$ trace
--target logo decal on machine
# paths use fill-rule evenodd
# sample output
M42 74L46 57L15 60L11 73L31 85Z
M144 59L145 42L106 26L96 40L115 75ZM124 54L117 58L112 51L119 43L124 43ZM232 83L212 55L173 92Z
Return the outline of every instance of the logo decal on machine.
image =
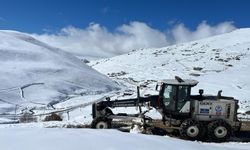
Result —
M207 114L209 114L209 109L205 108L201 108L200 111L200 113Z
M220 105L218 105L215 107L216 115L221 115L222 113L222 106Z

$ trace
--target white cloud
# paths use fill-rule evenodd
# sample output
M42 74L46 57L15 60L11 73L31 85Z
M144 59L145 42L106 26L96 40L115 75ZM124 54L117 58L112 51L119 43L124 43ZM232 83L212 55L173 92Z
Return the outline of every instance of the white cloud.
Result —
M208 37L220 34L230 32L236 29L236 28L233 24L233 22L224 22L214 26L209 25L206 21L204 21L198 25L195 31L192 31L186 27L185 26L184 24L179 24L174 27L171 32L175 42L176 43L186 42L196 40Z
M60 33L54 34L48 34L48 33L40 35L34 34L34 36L40 40L45 42L53 46L58 47L72 53L76 55L84 56L97 57L107 57L116 55L128 52L134 49L145 48L162 47L167 46L171 44L190 41L199 39L232 31L235 27L232 22L224 22L214 26L209 25L205 21L199 24L196 30L192 31L183 24L179 24L175 25L173 29L169 30L168 34L158 30L151 27L145 23L136 21L129 24L125 24L120 26L113 32L108 31L105 27L95 23L91 23L87 28L82 29L71 26L61 29Z
M87 28L83 29L76 28L71 26L62 29L59 33L55 34L45 34L39 35L35 34L34 36L40 40L50 44L50 45L61 48L69 52L73 53L77 55L100 56L102 57L115 55L125 53L133 49L155 47L160 47L165 46L169 44L167 41L165 34L159 31L148 26L147 24L139 22L132 22L127 25L123 25L117 28L113 33L108 31L105 27L100 26L99 24L91 23Z

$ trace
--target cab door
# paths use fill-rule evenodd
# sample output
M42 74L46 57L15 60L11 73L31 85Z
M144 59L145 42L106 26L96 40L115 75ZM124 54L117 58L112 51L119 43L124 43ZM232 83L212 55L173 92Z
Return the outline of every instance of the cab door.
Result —
M181 113L182 112L189 112L190 104L190 86L186 86L187 85L183 86L178 86L177 99L178 97L177 108L176 110Z
M184 107L190 107L190 90L191 87L187 85L165 85L165 86L164 90L162 94L164 107L165 107L165 111L179 113L184 112L182 111ZM189 105L187 105L188 103Z
M177 89L177 86L171 85L166 85L163 93L163 103L165 107L165 110L170 111L175 111L176 109L176 99L177 97L176 98L177 91L176 93Z

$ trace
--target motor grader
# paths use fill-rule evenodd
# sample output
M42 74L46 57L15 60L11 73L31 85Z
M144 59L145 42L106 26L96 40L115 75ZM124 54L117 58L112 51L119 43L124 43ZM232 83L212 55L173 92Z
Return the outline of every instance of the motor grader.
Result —
M113 120L127 120L131 121L140 120L144 128L151 127L150 123L152 120L144 114L148 111L142 112L142 107L155 108L162 116L162 123L166 128L164 129L172 129L171 132L177 131L181 137L193 140L201 140L208 139L211 141L225 141L229 139L233 133L240 130L241 124L237 117L238 101L232 97L222 96L220 91L215 96L208 95L204 95L201 88L198 95L191 95L191 89L199 83L195 80L184 80L179 77L175 77L175 79L171 79L165 80L157 84L156 88L159 92L159 95L153 95L146 97L140 97L139 87L137 91L138 96L135 98L119 100L111 100L109 99L92 104L92 110L93 120L91 126L98 129L107 128L112 128ZM117 107L139 107L141 113L133 114L122 113L114 114L111 109Z

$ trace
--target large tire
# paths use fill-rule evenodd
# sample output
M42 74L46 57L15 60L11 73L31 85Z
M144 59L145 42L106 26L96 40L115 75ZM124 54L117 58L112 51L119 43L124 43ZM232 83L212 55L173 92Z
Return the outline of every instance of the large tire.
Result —
M223 120L217 120L215 121L214 121L208 124L208 136L210 141L218 142L222 142L226 141L230 138L231 134L231 127L228 123Z
M181 127L180 133L181 137L186 139L193 140L202 140L205 136L205 130L199 122L192 119L188 119L183 121L180 127Z
M102 117L98 117L94 119L91 124L91 128L100 129L106 129L111 128L111 120L107 119L109 118Z

